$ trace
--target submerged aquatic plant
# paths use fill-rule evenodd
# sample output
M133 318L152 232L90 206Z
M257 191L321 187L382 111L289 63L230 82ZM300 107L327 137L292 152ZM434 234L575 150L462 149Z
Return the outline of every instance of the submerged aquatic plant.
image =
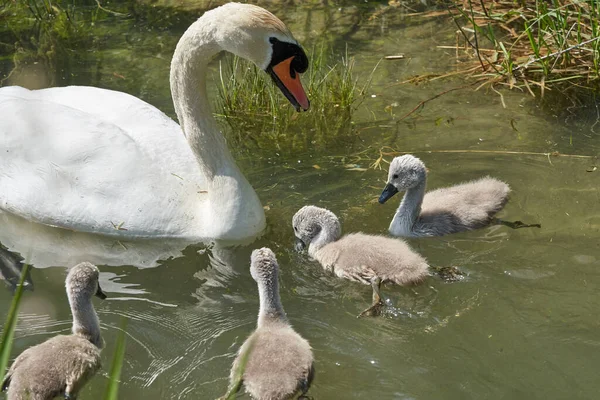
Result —
M310 63L308 71L301 78L311 103L311 109L305 113L297 113L266 75L252 64L234 56L227 56L219 65L220 80L218 102L217 117L228 126L227 135L232 147L249 151L257 148L274 150L281 154L292 154L298 151L309 149L324 149L332 146L351 145L355 139L352 119L353 113L362 101L370 79L361 87L354 75L354 59L348 56L348 52L336 59L329 45L323 43L313 46L308 55Z
M73 77L63 72L72 70L72 64L86 65L88 57L89 50L96 47L97 40L95 23L100 15L108 14L98 6L81 6L72 1L62 0L26 0L18 1L4 0L4 6L0 14L0 20L4 20L5 24L4 28L0 29L0 42L9 43L14 43L14 48L10 49L12 54L12 67L10 71L6 70L0 77L4 82L15 73L31 67L39 62L46 67L44 76L39 76L32 85L40 87L74 83Z

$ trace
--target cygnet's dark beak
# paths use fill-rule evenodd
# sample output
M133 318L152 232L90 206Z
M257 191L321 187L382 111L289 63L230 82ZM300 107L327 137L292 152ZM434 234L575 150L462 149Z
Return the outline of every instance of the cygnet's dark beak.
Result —
M99 284L98 285L97 290L95 294L95 296L103 300L107 298L107 296L102 290Z
M306 248L306 244L301 240L302 239L296 238L295 243L295 247L296 251L301 251L305 249Z
M383 190L383 191L378 200L380 204L383 204L397 193L398 193L398 189L392 184L388 182Z

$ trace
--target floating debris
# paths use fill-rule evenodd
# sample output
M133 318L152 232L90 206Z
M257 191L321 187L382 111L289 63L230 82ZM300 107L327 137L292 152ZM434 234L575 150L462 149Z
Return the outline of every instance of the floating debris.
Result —
M448 282L453 282L460 281L464 279L464 274L458 267L454 266L448 266L444 267L438 266L432 266L431 268L443 281Z

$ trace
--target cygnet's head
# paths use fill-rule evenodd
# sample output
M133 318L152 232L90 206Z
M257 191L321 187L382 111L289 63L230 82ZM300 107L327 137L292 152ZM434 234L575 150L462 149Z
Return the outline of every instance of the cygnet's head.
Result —
M400 191L405 191L414 187L422 183L426 178L426 169L424 164L420 159L408 154L394 158L390 164L387 183L379 199L379 203L383 204L390 198Z
M85 298L90 299L94 295L104 300L107 296L101 289L99 283L99 271L96 266L88 262L83 262L73 267L69 272L66 279L66 285L67 291L72 298Z
M301 250L308 246L323 230L327 230L326 235L329 241L336 241L341 235L341 226L337 217L334 213L326 209L310 205L302 207L293 217L292 223L296 240L296 249Z
M204 14L216 24L217 40L224 49L253 62L260 68L269 74L275 83L297 111L309 109L309 101L300 81L300 75L308 69L309 63L305 52L282 21L270 12L258 6L248 4L228 3Z
M263 283L269 285L277 281L278 271L278 263L275 255L271 249L265 247L263 248L254 250L251 255L251 262L250 271L253 278L257 283Z

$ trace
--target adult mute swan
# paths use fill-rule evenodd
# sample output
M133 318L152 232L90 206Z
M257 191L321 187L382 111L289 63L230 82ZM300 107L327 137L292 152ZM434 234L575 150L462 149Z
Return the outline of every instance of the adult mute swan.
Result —
M395 158L390 164L387 183L379 199L381 205L399 191L407 191L390 224L389 231L393 236L438 236L480 228L485 226L492 222L494 215L503 208L507 201L510 189L507 184L495 178L487 177L453 186L435 190L425 194L426 178L427 171L424 164L420 159L408 154ZM509 222L504 223L511 226Z
M353 233L341 237L341 226L336 214L326 209L314 206L304 206L293 216L292 223L296 239L296 249L301 250L308 246L308 254L320 263L323 268L332 272L339 277L366 284L370 284L373 289L373 302L371 306L362 312L359 316L378 314L384 304L381 299L380 288L382 283L389 282L401 285L410 285L419 283L429 276L429 266L424 258L414 251L403 240L399 239L361 233Z
M104 344L101 334L99 321L92 303L92 297L106 298L98 283L99 271L95 265L85 262L72 267L66 278L66 290L73 317L72 335L59 335L26 350L14 361L1 386L2 391L7 390L7 400L51 400L59 396L69 399L75 399L79 391L101 366L100 352Z
M90 87L67 87L31 91L18 87L0 88L0 208L34 222L79 231L122 237L168 237L194 239L244 240L258 235L265 227L264 211L254 190L238 168L212 115L206 92L205 76L210 59L223 50L248 59L267 72L297 110L309 108L309 102L298 76L308 68L308 60L306 54L283 23L271 13L255 5L230 3L207 12L188 28L177 44L171 64L170 86L180 126L156 108L133 96L120 92Z

